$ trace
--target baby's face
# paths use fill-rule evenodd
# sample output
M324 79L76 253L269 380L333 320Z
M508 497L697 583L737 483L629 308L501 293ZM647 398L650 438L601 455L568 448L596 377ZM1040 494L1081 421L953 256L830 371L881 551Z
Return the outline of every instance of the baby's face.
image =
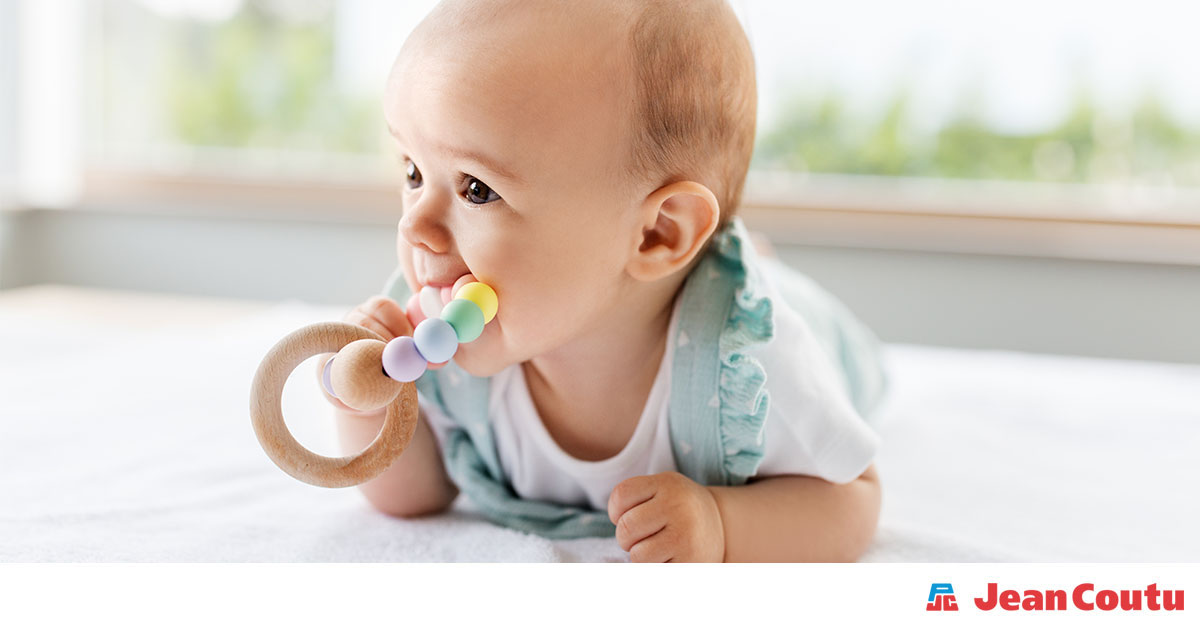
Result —
M540 24L538 16L489 15L486 24L409 42L389 77L385 115L396 144L404 179L397 248L410 288L449 286L467 272L495 288L499 298L499 313L475 342L461 345L454 360L471 374L486 376L574 341L622 332L606 324L634 281L624 270L631 254L637 250L637 207L647 193L622 175L630 145L627 110L632 89L613 52L625 36L614 27L607 35L602 25L580 24L581 32Z

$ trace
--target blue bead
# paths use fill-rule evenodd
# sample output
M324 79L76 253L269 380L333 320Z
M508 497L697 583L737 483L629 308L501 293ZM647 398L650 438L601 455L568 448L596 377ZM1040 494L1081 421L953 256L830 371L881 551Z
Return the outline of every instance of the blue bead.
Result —
M457 350L458 346L458 337L453 327L445 320L438 318L428 318L420 323L413 332L413 339L417 349L423 358L430 363L438 363L445 362L451 359Z

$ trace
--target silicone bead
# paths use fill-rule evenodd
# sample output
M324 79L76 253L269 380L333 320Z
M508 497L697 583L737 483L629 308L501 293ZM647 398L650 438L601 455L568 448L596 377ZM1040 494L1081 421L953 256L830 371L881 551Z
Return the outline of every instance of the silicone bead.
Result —
M455 299L466 299L476 304L483 312L485 324L490 322L495 317L498 307L498 299L494 290L486 284L479 282L474 282L463 285L455 295Z
M420 305L419 293L414 293L408 300L405 307L406 316L414 329L420 322L426 318Z
M330 357L326 362L323 369L322 379L322 383L325 390L331 397L337 398L337 396L334 392L332 387L331 378L332 365L335 357Z
M422 312L426 318L432 319L439 316L443 305L439 289L431 286L424 286L419 293L419 301Z
M447 361L452 358L458 348L458 339L454 328L446 321L440 318L428 318L420 323L414 331L413 337L416 347L423 358L428 362L438 363Z
M468 343L478 338L482 333L484 326L484 319L483 312L479 306L470 300L456 298L446 305L441 314L441 318L449 323L454 328L459 343Z
M478 281L473 274L467 274L458 278L454 283L451 289L451 295L457 295L458 291L463 285Z
M413 338L408 336L399 336L388 342L384 349L381 359L384 371L390 378L402 382L413 382L424 373L427 367L427 362L417 349Z
M443 305L448 304L453 298L453 292L450 286L440 288L439 294Z

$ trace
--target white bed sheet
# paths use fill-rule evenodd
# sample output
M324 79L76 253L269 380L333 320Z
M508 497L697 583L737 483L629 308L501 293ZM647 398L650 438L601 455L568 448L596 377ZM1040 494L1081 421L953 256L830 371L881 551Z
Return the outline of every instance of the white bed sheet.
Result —
M0 294L0 561L619 561L627 558L611 538L554 542L488 524L460 500L451 513L417 520L397 520L374 511L355 489L328 490L304 485L278 470L258 447L247 415L249 384L258 362L273 342L306 323L339 319L346 308L227 301L39 286ZM885 444L877 463L884 483L884 508L877 537L864 561L1200 561L1200 506L1196 497L1200 470L1200 366L892 345L886 350L895 385L878 423ZM334 429L305 364L285 390L285 415L300 441L324 454L337 452Z

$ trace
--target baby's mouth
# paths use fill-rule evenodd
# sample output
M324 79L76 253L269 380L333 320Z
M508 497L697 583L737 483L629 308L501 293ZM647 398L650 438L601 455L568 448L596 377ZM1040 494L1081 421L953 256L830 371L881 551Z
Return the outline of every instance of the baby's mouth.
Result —
M477 281L473 274L467 273L459 276L452 281L428 281L423 283L423 287L429 287L437 289L443 305L447 304L453 299L453 295L464 285Z
M420 287L407 304L406 310L419 309L421 314L415 318L410 315L410 321L415 327L422 318L440 315L441 310L453 300L454 296L462 286L477 281L474 275L468 272L459 275L450 281L449 276L437 277L420 280Z
M449 259L436 259L426 257L414 251L413 260L413 268L420 288L431 287L440 290L444 288L456 288L475 279L470 270L464 263L447 263ZM470 276L469 280L463 279Z

